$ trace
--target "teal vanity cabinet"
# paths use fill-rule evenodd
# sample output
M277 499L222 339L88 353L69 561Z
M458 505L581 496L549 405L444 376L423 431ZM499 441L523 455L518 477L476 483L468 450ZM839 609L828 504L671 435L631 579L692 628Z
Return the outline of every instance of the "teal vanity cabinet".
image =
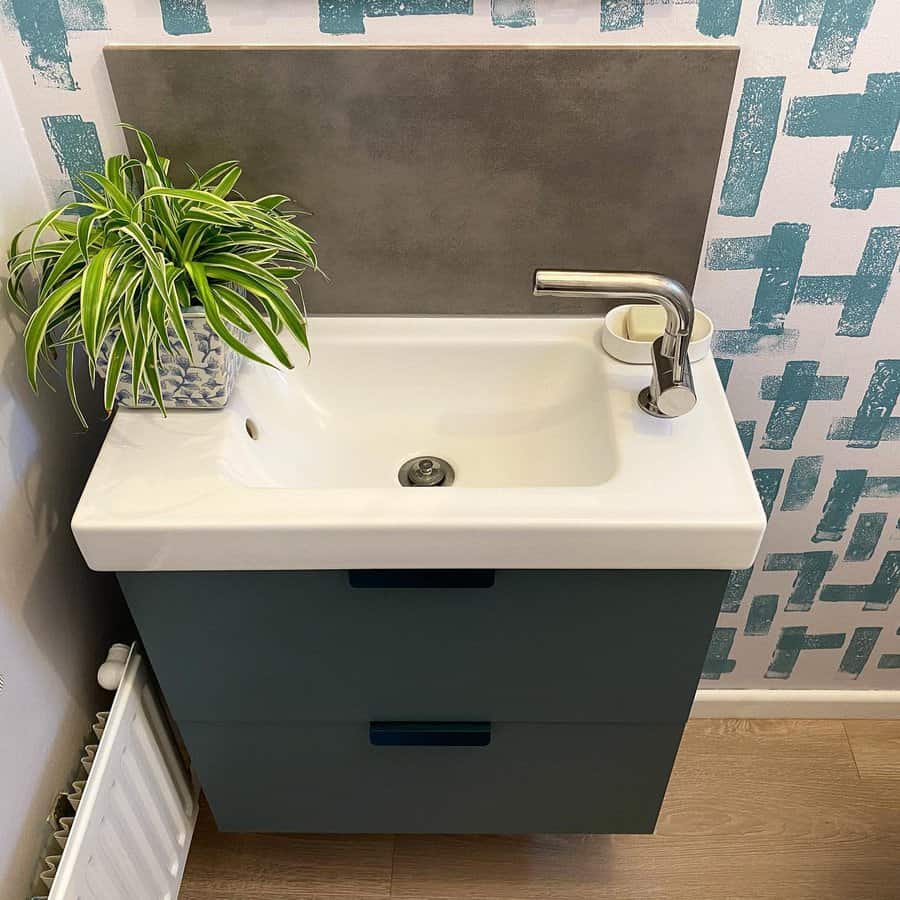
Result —
M718 571L654 571L366 570L362 571L125 573L118 575L145 646L220 829L232 831L317 832L652 832L695 690L728 573Z

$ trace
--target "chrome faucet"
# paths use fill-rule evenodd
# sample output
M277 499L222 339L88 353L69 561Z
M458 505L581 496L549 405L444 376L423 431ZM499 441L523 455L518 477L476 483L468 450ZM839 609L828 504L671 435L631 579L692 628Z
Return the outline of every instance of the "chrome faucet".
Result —
M648 273L539 270L534 275L533 295L583 299L587 298L623 300L628 299L650 300L660 304L666 311L665 332L653 342L651 349L653 373L650 385L639 392L638 403L642 410L655 417L672 418L689 412L696 402L688 352L694 317L694 307L689 291L677 281L661 275Z

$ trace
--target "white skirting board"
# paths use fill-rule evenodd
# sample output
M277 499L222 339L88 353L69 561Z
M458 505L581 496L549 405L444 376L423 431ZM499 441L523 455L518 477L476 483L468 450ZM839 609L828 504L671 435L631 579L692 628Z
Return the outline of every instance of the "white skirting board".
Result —
M814 719L823 718L900 719L900 690L782 690L738 689L704 690L697 691L691 713L691 718L781 718Z

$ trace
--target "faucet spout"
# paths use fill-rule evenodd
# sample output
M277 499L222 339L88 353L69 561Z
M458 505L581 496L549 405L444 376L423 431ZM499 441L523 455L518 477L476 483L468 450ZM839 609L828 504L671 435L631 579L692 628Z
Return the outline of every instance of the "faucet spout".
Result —
M581 299L644 300L659 303L666 311L666 330L652 345L653 376L650 385L639 394L638 403L644 411L657 417L672 418L690 411L696 403L688 352L694 317L694 307L690 293L680 282L662 275L650 273L553 270L537 270L534 275L533 295Z

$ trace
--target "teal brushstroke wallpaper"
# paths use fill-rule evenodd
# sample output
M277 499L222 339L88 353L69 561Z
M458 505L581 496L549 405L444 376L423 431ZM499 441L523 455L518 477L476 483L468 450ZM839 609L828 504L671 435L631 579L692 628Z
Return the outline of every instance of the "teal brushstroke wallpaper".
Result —
M73 174L124 148L101 54L106 42L193 44L738 44L742 52L694 296L717 324L713 353L770 523L755 567L732 573L705 666L703 687L900 689L900 136L900 2L894 0L349 0L0 0L0 54L49 199L70 186Z

